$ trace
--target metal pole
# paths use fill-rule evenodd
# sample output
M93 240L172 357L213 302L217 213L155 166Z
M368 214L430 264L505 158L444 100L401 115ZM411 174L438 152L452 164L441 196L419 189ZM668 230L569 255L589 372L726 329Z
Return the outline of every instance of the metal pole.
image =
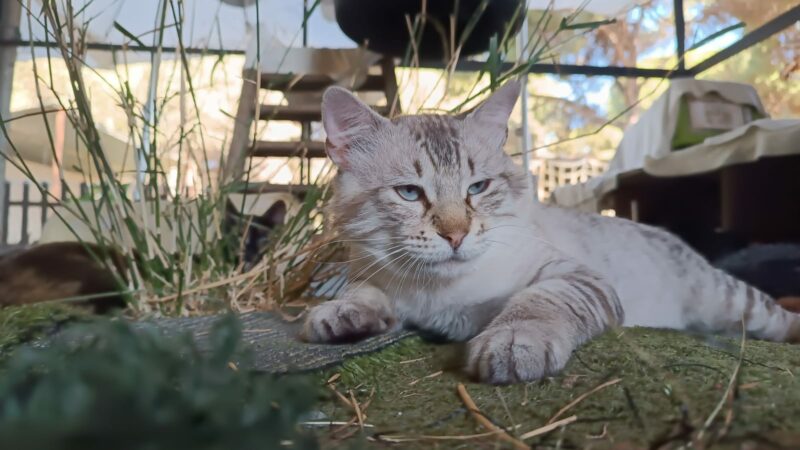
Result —
M155 28L160 31L155 33L153 46L157 47L157 51L151 54L151 69L148 88L148 94L143 114L143 123L142 142L141 149L137 156L136 167L136 188L134 196L134 200L141 200L146 198L144 190L145 186L147 166L147 162L146 158L151 154L150 144L152 121L155 113L158 78L162 56L160 46L163 41L163 21L166 10L165 0L160 0L158 5L157 16L155 22Z
M685 28L684 11L683 0L674 0L674 18L676 34L676 52L678 60L678 67L679 71L683 71L686 69L685 58Z
M13 75L17 51L17 47L0 47L0 114L3 120L7 120L10 115L10 104L13 81ZM15 40L20 39L19 30L21 11L21 2L17 0L5 0L0 3L0 40ZM7 198L6 192L6 167L4 155L8 155L8 138L0 129L0 152L4 153L0 157L0 201ZM0 205L0 236L4 235L7 219L7 205Z
M526 172L528 183L531 184L530 160L531 138L529 130L528 115L528 95L527 91L528 73L524 73L521 77L521 90L520 94L521 102L521 139L523 166ZM522 25L517 39L518 43L518 48L520 52L519 57L521 60L523 58L522 49L526 48L529 39L527 15L527 5L525 9L522 13L524 14Z

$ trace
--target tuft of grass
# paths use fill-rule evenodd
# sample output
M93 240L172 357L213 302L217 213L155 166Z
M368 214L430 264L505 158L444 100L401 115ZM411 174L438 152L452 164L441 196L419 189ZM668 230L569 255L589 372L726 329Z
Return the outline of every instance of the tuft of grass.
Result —
M51 303L44 304L16 306L0 308L0 361L6 358L15 347L39 337L63 323L75 319L88 316L86 311L67 305Z

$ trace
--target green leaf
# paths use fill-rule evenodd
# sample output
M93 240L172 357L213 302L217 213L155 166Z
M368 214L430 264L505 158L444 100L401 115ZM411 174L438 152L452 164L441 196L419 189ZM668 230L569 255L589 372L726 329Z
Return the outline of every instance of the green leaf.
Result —
M146 46L143 42L139 40L139 38L125 28L118 22L114 21L113 24L114 28L125 36L139 45L139 46L146 47Z

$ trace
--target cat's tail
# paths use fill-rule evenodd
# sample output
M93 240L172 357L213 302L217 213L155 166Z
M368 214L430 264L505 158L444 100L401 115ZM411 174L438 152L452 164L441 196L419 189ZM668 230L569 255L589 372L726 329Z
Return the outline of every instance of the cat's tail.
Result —
M718 269L714 269L716 281L714 292L704 293L721 298L722 302L706 301L699 297L690 308L694 310L689 315L702 323L692 323L692 325L712 330L712 331L739 332L743 322L748 334L753 338L779 342L800 343L800 315L784 308L769 295L746 283Z

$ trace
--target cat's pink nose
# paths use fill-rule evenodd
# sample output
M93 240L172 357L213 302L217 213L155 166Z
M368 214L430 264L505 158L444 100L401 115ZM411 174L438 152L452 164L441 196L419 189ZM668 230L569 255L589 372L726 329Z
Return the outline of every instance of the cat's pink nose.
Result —
M457 250L459 248L467 234L467 232L463 231L454 231L450 232L443 233L439 232L438 234L449 243L453 250Z

